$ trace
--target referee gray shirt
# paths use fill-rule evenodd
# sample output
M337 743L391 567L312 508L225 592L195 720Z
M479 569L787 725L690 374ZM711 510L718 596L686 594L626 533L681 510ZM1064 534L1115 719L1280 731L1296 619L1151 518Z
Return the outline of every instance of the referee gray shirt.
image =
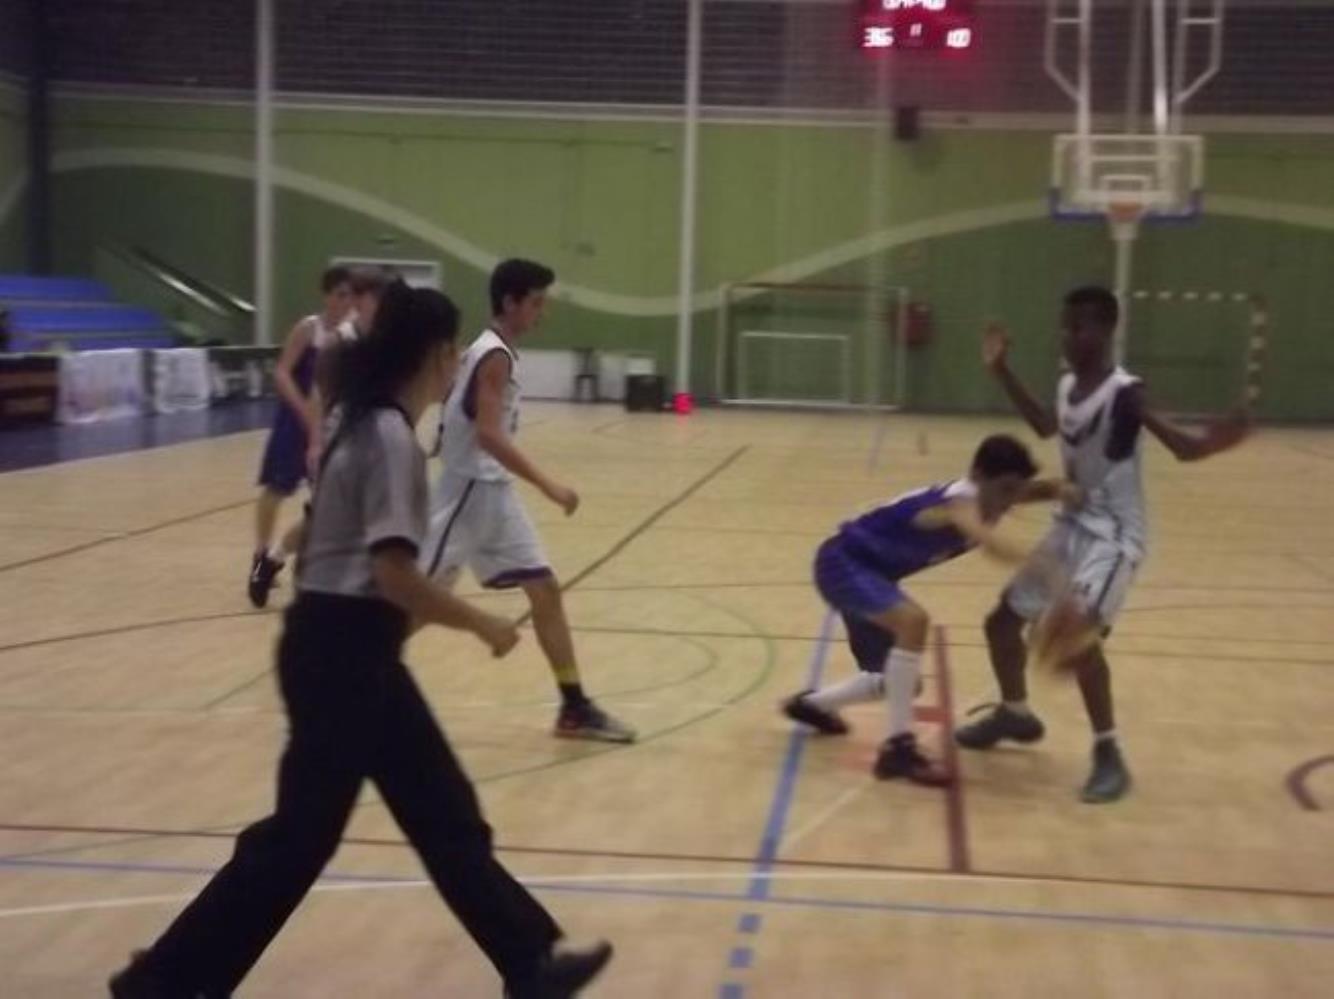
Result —
M296 575L299 590L359 597L379 597L371 569L372 554L384 545L403 544L416 554L426 529L429 515L425 457L406 414L395 408L375 409L357 420L350 429L341 430L320 474L307 524L307 532Z

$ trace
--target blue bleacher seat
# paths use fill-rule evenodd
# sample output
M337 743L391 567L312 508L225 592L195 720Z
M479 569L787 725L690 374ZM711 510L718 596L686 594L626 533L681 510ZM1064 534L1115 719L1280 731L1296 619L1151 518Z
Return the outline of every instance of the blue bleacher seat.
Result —
M175 347L177 338L159 315L151 310L117 303L101 282L80 278L55 278L20 275L0 275L0 305L8 311L12 351L44 351L53 349L90 350L125 348L149 349Z
M62 307L58 306L17 306L10 310L11 328L22 333L44 333L161 332L167 329L161 318L152 310L109 303L103 306Z
M19 335L12 338L11 349L14 353L40 353L60 349L82 351L132 348L137 349L166 349L178 346L174 336L163 334L147 334L121 333L105 334L84 338L59 333L35 335Z
M102 283L91 279L66 277L42 277L26 275L0 275L0 302L34 302L43 301L71 303L76 302L114 302L112 294Z

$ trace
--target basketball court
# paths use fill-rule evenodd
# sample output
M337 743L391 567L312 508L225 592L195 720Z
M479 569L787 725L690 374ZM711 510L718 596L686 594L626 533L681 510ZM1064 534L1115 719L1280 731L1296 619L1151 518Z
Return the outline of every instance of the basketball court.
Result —
M1147 460L1156 547L1110 646L1124 742L1137 785L1126 801L1098 809L1075 799L1087 763L1087 724L1074 686L1037 674L1033 693L1050 733L1037 747L958 756L962 782L948 793L870 779L883 709L858 709L848 739L807 738L775 711L780 697L853 666L807 577L814 546L847 514L903 489L961 473L978 438L1006 422L924 417L709 411L685 418L625 414L609 407L540 404L530 407L524 442L584 492L585 506L569 521L532 502L563 578L589 689L643 733L633 748L558 742L548 734L555 706L550 681L531 633L512 658L494 663L470 640L437 632L414 642L408 659L480 789L506 862L523 875L576 938L607 934L620 954L591 995L1325 995L1334 966L1334 724L1330 721L1334 534L1321 516L1334 482L1334 436L1327 431L1266 430L1241 450L1203 465L1179 465L1153 444ZM6 556L0 579L0 726L8 760L0 784L0 957L13 995L93 995L130 949L148 942L229 854L233 832L267 811L285 726L269 665L279 614L248 611L240 587L251 492L244 485L263 437L253 432L0 476L0 522ZM326 877L246 983L244 995L487 995L493 973L441 906L391 820L368 792ZM994 695L979 625L1005 575L977 554L910 583L935 617L930 677L916 711L927 741L946 748L944 723ZM1037 537L1047 514L1032 508L1009 522L1015 537ZM474 594L518 614L513 598Z

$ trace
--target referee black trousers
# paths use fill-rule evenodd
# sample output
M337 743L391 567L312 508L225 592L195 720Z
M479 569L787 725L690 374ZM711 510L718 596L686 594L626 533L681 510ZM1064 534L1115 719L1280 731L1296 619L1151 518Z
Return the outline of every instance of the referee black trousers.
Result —
M278 674L290 724L289 740L279 766L276 810L240 834L232 858L153 946L146 963L174 995L225 996L235 989L303 898L337 848L364 779L370 779L423 862L438 892L506 981L523 981L561 933L549 914L494 858L491 835L474 791L399 654L406 634L406 618L384 602L303 593L288 611L278 653Z

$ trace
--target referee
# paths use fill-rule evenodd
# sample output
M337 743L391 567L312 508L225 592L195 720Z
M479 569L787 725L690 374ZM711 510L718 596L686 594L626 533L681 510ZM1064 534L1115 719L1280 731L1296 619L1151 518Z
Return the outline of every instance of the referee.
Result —
M448 297L397 282L386 289L371 332L342 350L333 390L338 426L326 448L297 574L297 597L288 608L277 652L277 673L289 721L289 739L279 766L276 811L239 834L231 859L149 950L140 953L109 983L114 999L222 999L237 987L311 887L338 845L363 781L369 778L422 860L441 896L499 972L511 999L574 996L612 956L606 942L585 950L555 950L561 931L543 907L499 864L475 792L400 656L412 618L472 632L501 657L519 641L515 627L433 586L416 569L417 548L426 528L428 508L425 462L413 429L427 406L445 395L457 367L459 313Z

